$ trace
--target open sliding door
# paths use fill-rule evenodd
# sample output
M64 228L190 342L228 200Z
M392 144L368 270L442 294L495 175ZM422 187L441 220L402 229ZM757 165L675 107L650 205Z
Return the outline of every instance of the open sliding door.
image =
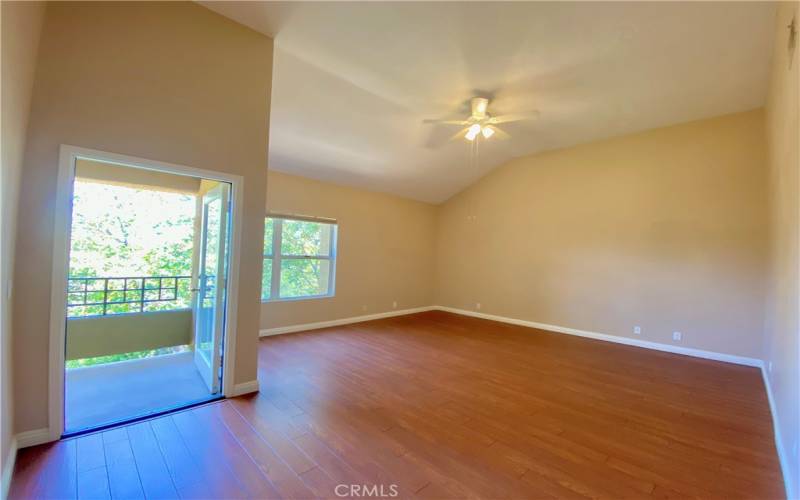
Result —
M230 184L222 182L202 195L199 258L194 313L195 317L194 326L194 360L200 374L212 394L220 392L220 380L222 349L222 338L224 333L226 289Z

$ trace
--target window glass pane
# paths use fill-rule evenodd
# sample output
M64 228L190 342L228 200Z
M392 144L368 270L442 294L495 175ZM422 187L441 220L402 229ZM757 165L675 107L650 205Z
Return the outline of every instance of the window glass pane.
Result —
M283 228L282 232L281 253L284 255L316 255L329 256L331 251L330 245L332 225L306 221L284 220L282 223Z
M329 294L330 261L321 259L283 259L281 263L280 288L280 297L283 298L325 295Z
M270 218L265 218L265 230L263 252L264 255L273 255L273 243L274 223L274 219Z
M262 300L268 300L271 295L272 265L272 258L264 258L263 262L262 281L262 287L261 296Z

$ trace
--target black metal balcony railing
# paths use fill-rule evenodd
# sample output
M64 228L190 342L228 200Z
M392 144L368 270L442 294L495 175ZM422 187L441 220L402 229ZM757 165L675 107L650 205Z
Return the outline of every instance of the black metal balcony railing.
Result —
M67 316L71 318L77 317L109 315L189 308L191 304L191 276L148 276L144 277L68 277L67 304Z

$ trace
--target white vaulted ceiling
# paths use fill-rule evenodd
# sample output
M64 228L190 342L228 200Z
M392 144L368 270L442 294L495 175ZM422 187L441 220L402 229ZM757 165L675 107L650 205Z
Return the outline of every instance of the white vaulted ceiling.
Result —
M761 107L766 94L775 5L762 2L630 2L448 3L324 2L202 2L206 7L275 38L269 162L271 169L395 194L432 203L445 200L494 167L514 157L671 124ZM443 142L459 129L423 124L425 118L462 118L468 114L467 99L477 94L493 96L489 113L500 114L538 109L542 114L534 121L503 126L512 138L481 143L479 167L469 164L467 141Z

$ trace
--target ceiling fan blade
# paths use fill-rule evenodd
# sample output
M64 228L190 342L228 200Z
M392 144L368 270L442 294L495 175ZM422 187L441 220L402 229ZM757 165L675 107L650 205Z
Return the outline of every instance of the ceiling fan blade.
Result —
M493 124L498 124L519 121L534 119L540 115L540 113L537 109L533 111L526 112L520 113L515 113L491 117L488 121L488 123Z
M511 138L511 136L507 133L498 127L494 125L490 125L492 126L488 126L494 131L494 134L497 138L505 140Z
M455 120L433 119L425 119L422 123L429 124L433 124L456 125L466 125L468 122L465 120Z
M448 142L456 140L465 136L469 129L469 127L465 127L458 132L452 136L450 137Z
M457 133L451 135L448 129L444 127L432 127L429 135L424 145L427 149L436 150L457 139L464 136L468 130L468 127L460 129Z

